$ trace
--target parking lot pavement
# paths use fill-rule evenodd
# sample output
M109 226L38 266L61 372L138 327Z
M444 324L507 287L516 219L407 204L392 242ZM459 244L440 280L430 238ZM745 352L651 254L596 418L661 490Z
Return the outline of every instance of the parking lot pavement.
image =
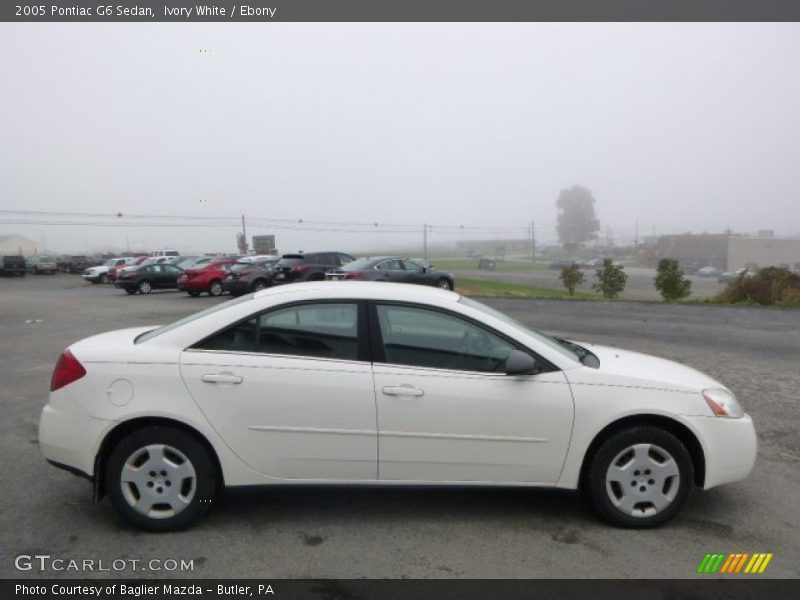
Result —
M486 279L528 285L563 289L563 284L559 278L561 270L498 271L488 271L475 269L454 271L458 283L458 277ZM653 281L656 274L656 269L633 267L626 267L625 272L628 276L625 289L620 297L625 299L642 300L661 300L660 293L655 289ZM690 299L699 299L713 296L724 290L725 285L718 282L717 278L701 277L693 275L686 276L692 283ZM585 282L575 288L579 291L593 292L592 285L597 282L595 269L583 269Z
M226 299L194 298L171 292L131 296L107 286L91 286L72 275L0 280L0 399L2 414L0 424L0 576L84 576L92 573L15 571L13 558L20 554L47 554L68 559L137 560L164 559L193 560L194 571L100 571L96 576L287 577L353 578L364 577L692 577L706 552L774 552L766 577L798 577L800 548L800 408L797 400L800 387L800 311L705 306L494 299L491 304L540 329L577 339L617 345L684 362L715 376L732 388L755 421L761 447L754 473L744 482L693 494L680 517L660 529L639 531L614 529L596 520L571 493L522 489L479 490L473 489L276 488L228 492L209 517L187 532L148 535L131 529L114 514L107 500L93 507L91 486L85 481L45 464L37 445L38 414L46 400L52 367L61 350L75 340L110 329L167 322Z

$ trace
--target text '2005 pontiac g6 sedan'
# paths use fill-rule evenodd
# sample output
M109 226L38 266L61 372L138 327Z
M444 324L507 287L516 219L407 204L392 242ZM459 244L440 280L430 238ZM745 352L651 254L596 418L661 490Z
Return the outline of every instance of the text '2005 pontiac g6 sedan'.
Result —
M677 514L693 486L706 489L745 478L755 464L756 438L752 422L726 386L687 366L643 354L549 337L473 300L450 291L391 283L313 282L274 287L224 303L165 326L128 329L96 335L73 344L61 356L52 375L50 400L42 412L39 438L43 454L51 463L89 477L120 513L138 527L159 531L185 527L208 511L213 498L226 487L263 484L476 485L535 486L583 490L603 519L627 528L657 526Z

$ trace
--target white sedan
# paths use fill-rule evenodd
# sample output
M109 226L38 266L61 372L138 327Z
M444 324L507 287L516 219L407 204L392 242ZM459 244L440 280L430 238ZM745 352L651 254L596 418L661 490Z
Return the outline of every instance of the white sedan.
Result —
M539 333L484 305L453 292L390 283L318 282L275 287L212 307L167 326L126 329L97 335L73 344L61 355L52 377L50 398L41 415L39 439L46 460L94 480L99 495L106 493L117 510L135 525L152 531L183 528L208 511L213 498L227 486L318 483L540 486L583 490L604 519L620 526L645 527L661 524L678 513L693 486L706 489L745 478L754 466L757 440L752 423L728 388L703 373L673 362L620 349L556 339Z

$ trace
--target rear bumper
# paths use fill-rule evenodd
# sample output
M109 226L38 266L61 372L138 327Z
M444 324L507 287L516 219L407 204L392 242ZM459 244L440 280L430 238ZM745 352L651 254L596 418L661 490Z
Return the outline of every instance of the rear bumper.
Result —
M223 290L232 294L232 295L249 293L251 290L251 283L239 280L223 280L222 284Z
M177 288L179 291L196 292L208 292L208 285L203 283L194 283L191 281L183 281L185 282L177 281Z
M757 439L753 423L748 414L739 419L731 419L715 417L685 417L698 434L705 454L706 474L703 489L708 489L720 485L745 479L753 469L757 454Z
M97 419L78 409L67 400L61 400L57 403L48 403L42 410L39 425L39 446L45 459L59 467L93 479L96 452L101 441L113 422Z

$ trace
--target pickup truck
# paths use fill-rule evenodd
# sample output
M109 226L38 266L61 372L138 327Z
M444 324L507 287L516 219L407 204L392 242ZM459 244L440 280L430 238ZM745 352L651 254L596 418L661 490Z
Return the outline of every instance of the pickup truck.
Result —
M25 276L27 272L27 265L24 257L17 255L5 255L0 261L0 274L5 275L16 275Z

